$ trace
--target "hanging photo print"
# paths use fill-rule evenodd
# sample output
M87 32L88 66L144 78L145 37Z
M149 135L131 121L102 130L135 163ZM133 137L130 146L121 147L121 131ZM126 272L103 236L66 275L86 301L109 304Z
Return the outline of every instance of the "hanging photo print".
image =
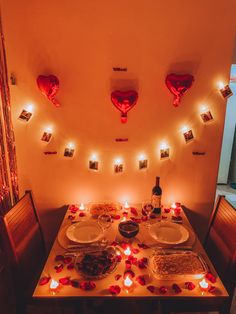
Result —
M89 169L94 170L98 170L98 161L92 160L90 160L89 163Z
M145 169L148 167L148 160L146 159L141 159L143 160L139 160L139 168L140 170Z
M220 91L221 94L223 98L227 98L233 95L231 88L230 89L229 85L224 85L226 86L221 86Z
M19 117L18 118L23 121L28 122L30 119L32 115L32 112L26 111L28 110L23 109Z
M184 137L186 142L187 143L193 140L194 138L192 130L187 130L189 131L185 131L183 134Z
M203 122L205 123L210 121L213 120L213 117L210 111L206 111L206 112L201 113L201 117Z
M50 141L52 137L52 133L51 133L47 131L45 131L42 136L41 139L41 140L45 142L49 142Z
M160 151L160 159L165 159L169 158L169 148L161 148Z

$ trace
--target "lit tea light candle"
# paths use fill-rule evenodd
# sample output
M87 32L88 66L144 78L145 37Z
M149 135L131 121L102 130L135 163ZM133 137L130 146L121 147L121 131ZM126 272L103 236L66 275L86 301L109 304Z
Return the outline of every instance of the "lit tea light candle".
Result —
M85 207L83 203L81 203L79 207L79 210L84 211L85 209Z
M171 207L172 209L176 209L176 207L177 207L175 203L172 203Z
M127 201L125 201L124 208L128 209L130 207Z
M203 280L199 282L199 285L202 291L207 291L209 287L209 285L204 278Z
M123 222L127 221L127 219L125 215L121 220L121 222Z
M133 280L129 277L131 276L126 276L124 280L124 286L127 291L127 292L131 290L129 289L132 289L133 285Z
M59 285L59 284L56 280L52 279L50 285L50 290L54 293L56 293L58 289Z
M130 247L129 246L124 250L124 254L127 256L130 256L132 252L131 251Z

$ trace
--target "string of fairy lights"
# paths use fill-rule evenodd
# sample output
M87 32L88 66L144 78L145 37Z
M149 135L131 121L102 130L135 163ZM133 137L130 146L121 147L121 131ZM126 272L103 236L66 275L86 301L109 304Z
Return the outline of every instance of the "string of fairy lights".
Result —
M19 115L18 119L27 123L29 122L33 114L33 104L27 104L23 109ZM207 105L202 105L200 108L200 116L203 123L208 123L214 120L212 113ZM170 148L167 142L162 142L159 148L159 152L160 160L165 160L170 158ZM182 126L181 132L184 138L186 144L194 140L194 134L192 129L187 126ZM233 95L232 91L229 86L224 84L223 82L218 82L218 89L223 98L227 98ZM99 162L98 158L96 154L92 154L89 159L88 166L89 170L99 171ZM41 141L48 143L50 142L53 136L53 130L50 126L44 129L41 139ZM70 142L66 146L64 150L64 157L68 158L72 158L75 153L75 144ZM140 154L138 161L138 170L148 169L148 159L144 154ZM124 164L122 158L116 158L114 161L114 173L122 173L124 170ZM56 154L57 152L45 152L45 154Z

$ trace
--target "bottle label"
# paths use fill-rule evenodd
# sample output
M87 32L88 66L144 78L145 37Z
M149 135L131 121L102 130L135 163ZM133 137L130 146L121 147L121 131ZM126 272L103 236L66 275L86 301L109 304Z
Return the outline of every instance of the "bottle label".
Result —
M152 195L152 204L154 208L153 211L154 214L159 216L160 214L161 216L161 195Z

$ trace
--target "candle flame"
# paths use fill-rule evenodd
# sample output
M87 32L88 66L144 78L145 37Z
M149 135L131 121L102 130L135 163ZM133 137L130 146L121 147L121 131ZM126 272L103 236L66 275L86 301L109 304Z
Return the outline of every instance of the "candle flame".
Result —
M172 209L176 209L176 207L177 207L175 203L172 203L171 207Z
M209 285L204 278L203 280L199 282L200 287L206 289L207 289Z
M79 210L85 210L85 207L83 203L81 203L79 207Z
M130 207L127 201L125 201L124 208L129 208Z
M130 286L134 283L133 282L129 276L127 276L124 280L124 285L127 287L132 287Z
M125 251L124 249L124 254L127 256L131 255L131 252L130 247L127 247Z
M50 284L50 289L57 289L59 285L59 283L55 280L53 278Z

